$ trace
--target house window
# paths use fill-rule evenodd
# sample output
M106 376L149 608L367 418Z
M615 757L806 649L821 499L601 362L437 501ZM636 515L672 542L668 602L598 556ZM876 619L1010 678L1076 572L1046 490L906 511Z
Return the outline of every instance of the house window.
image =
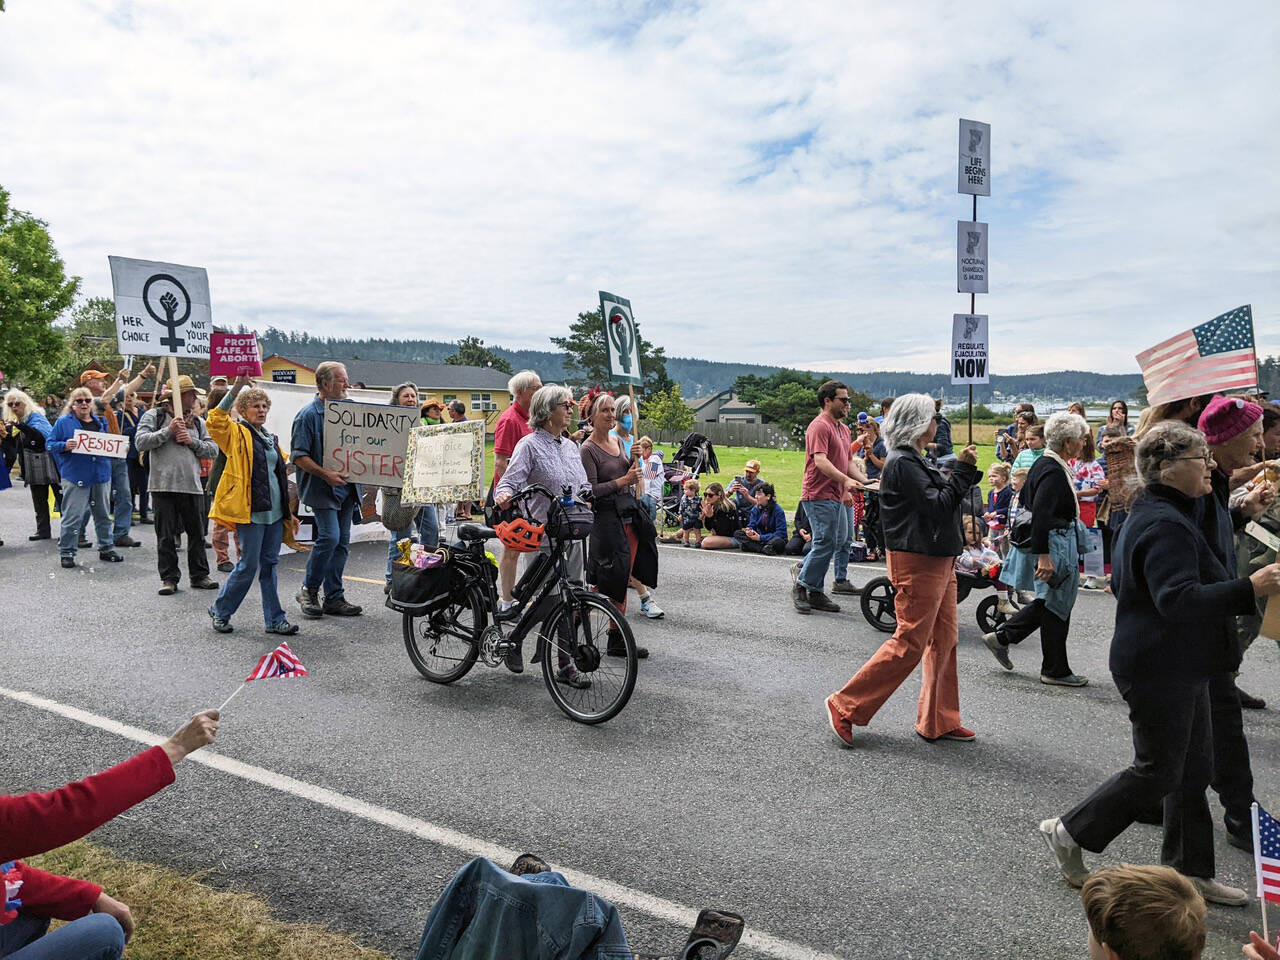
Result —
M446 407L457 400L457 394L443 394L443 401Z
M471 411L488 411L496 409L496 404L493 403L491 393L471 393Z

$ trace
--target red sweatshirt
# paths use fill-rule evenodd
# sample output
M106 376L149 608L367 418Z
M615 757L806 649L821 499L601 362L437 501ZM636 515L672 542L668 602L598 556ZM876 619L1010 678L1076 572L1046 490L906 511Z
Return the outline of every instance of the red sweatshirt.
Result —
M156 746L98 774L47 793L32 793L16 796L0 796L0 863L46 852L80 838L175 781L173 767L163 748ZM21 912L67 920L76 919L87 914L103 890L99 885L51 874L19 863L15 866L22 884L14 896L21 901ZM6 923L3 907L0 903L0 924Z

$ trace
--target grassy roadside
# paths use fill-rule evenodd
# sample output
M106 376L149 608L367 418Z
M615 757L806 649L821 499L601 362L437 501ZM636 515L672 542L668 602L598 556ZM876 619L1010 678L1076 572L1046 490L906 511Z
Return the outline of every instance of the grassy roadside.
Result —
M293 924L273 919L266 901L253 894L220 892L200 883L196 876L185 876L169 869L120 858L99 845L80 841L28 860L33 867L101 884L108 894L131 907L136 930L125 952L131 960L186 960L197 956L205 960L391 960L388 954L361 946L349 937L315 924Z

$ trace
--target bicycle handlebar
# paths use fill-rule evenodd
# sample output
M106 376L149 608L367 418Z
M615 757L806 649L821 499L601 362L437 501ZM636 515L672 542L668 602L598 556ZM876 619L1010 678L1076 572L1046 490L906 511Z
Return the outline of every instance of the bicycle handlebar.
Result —
M549 500L555 502L560 501L565 493L571 493L574 502L590 507L590 502L582 497L570 487L566 486L562 488L562 493L558 496L539 484L530 484L511 496L511 503L524 499L536 493L544 496Z

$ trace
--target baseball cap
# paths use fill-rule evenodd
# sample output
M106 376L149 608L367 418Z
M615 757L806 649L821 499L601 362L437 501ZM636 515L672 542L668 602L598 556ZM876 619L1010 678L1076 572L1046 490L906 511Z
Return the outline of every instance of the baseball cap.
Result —
M760 460L750 459L744 465L744 470L752 470L759 472L761 468Z

